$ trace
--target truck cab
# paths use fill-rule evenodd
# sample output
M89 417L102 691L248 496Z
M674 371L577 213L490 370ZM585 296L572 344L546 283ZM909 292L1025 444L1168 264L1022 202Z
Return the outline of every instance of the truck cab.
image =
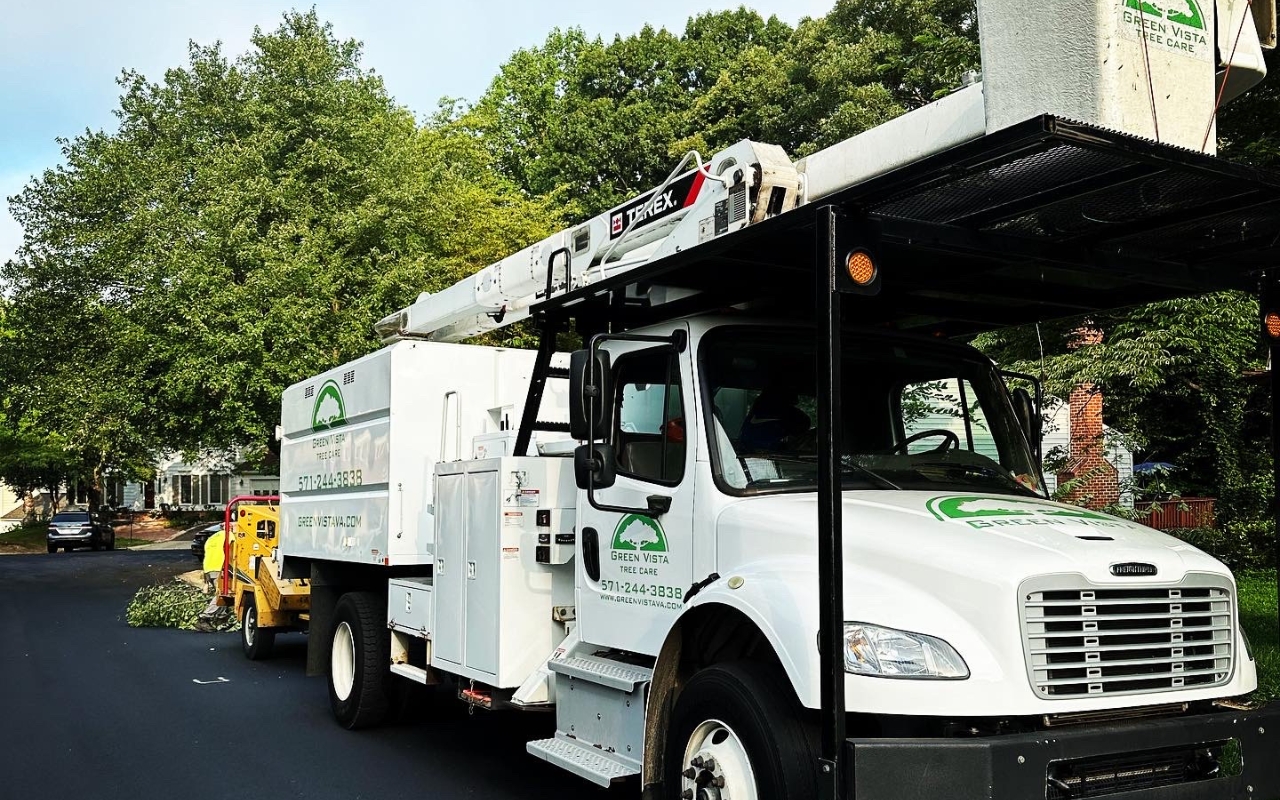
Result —
M957 732L1027 731L1089 713L1152 716L1256 689L1256 669L1236 621L1234 580L1226 566L1179 540L1126 519L1049 500L1037 456L1040 413L1018 413L1031 399L1025 388L1010 390L995 364L967 344L879 330L848 328L842 332L842 437L837 445L843 528L844 695L851 735L945 737ZM649 708L681 707L682 686L709 665L746 662L779 684L797 731L809 731L820 702L817 488L824 442L818 437L814 334L810 326L711 315L595 338L577 359L571 413L583 420L578 460L576 611L580 641L623 660L645 655L657 659ZM677 772L732 781L732 758L720 756L721 772L708 777L691 760L750 749L732 727L667 719L667 742L650 764L686 753ZM579 393L602 403L573 402Z

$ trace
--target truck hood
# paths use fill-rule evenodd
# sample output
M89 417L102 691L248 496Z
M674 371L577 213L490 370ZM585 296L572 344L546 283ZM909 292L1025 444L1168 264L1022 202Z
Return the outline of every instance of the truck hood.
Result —
M897 681L846 675L850 709L871 713L953 715L1042 714L1148 704L1161 697L1189 701L1248 692L1256 685L1252 663L1240 658L1230 685L1165 694L1101 695L1049 700L1036 697L1029 677L1021 629L1024 599L1047 585L1084 590L1117 587L1174 588L1186 582L1235 589L1229 571L1213 558L1178 540L1134 522L1072 506L1022 496L901 491L854 491L843 494L843 619L939 637L955 648L972 672L965 681ZM716 572L727 581L712 586L693 602L717 601L736 606L762 629L779 653L805 705L816 708L819 700L819 668L814 636L818 630L817 542L818 506L815 494L743 498L725 507L716 519Z
M908 567L1013 580L1044 573L1079 573L1095 583L1135 580L1134 571L1118 565L1135 563L1152 565L1160 582L1176 581L1189 571L1229 573L1220 563L1184 542L1143 525L1095 511L1035 498L995 494L943 494L913 491L856 491L843 494L843 527L846 559L853 568ZM756 531L771 543L755 542L776 556L802 556L814 554L818 510L816 494L750 497L723 510L717 528L721 555L735 557L723 547L733 540L754 539Z

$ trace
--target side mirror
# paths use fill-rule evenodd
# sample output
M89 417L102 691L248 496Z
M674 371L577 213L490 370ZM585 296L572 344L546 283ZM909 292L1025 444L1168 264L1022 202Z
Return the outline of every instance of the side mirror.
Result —
M1040 422L1039 415L1034 402L1029 392L1022 388L1017 388L1012 391L1011 396L1013 407L1017 420L1034 452L1039 453L1041 437Z
M607 352L597 351L595 365L591 364L590 351L585 349L572 352L570 364L570 435L576 440L592 440L606 438L609 433L610 405L612 397L610 359ZM588 410L591 398L595 399L595 420L588 420Z
M574 466L576 485L581 489L587 489L590 482L594 489L606 488L613 485L616 479L614 452L611 444L603 443L579 445L574 452Z

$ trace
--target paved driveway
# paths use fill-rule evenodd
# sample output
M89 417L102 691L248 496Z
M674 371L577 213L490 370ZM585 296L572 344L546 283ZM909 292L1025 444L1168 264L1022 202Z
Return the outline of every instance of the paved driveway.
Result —
M127 627L123 618L125 605L137 587L191 568L191 557L185 552L78 552L70 554L3 557L0 565L0 800L35 797L148 799L202 798L500 798L516 800L638 796L634 785L608 793L526 755L523 741L550 733L551 714L479 714L470 718L461 705L445 700L428 707L435 714L393 727L354 733L339 729L329 718L324 680L304 678L305 637L293 635L278 638L276 659L251 663L240 654L237 634L207 634Z

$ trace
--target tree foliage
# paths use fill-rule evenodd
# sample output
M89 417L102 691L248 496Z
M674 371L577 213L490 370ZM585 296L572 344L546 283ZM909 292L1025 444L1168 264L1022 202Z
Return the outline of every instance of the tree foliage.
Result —
M680 32L651 28L605 41L573 28L552 30L541 45L513 53L475 104L449 100L422 121L394 103L376 74L362 67L359 43L341 40L313 13L288 13L275 31L255 31L248 53L231 57L218 45L191 45L186 62L156 79L124 71L116 131L88 131L62 142L63 159L11 200L26 237L19 259L0 270L12 299L0 322L0 393L11 453L45 440L73 462L68 469L99 478L107 468L140 474L160 448L202 449L271 441L283 386L375 348L371 322L571 221L596 214L656 185L690 148L708 154L744 138L781 145L793 156L807 155L952 91L979 61L975 0L837 0L830 14L792 26L743 8L693 16ZM1141 438L1144 456L1180 464L1188 491L1213 492L1253 509L1269 484L1262 385L1251 375L1262 367L1252 300L1231 294L1164 303L1094 319L1107 332L1103 345L1072 351L1064 344L1077 319L983 337L981 344L1000 361L1045 376L1059 395L1083 379L1103 385L1109 423ZM1224 155L1261 164L1280 163L1274 79L1222 111L1219 130Z
M0 348L13 412L60 434L92 462L96 473L145 461L159 447L193 450L271 440L283 386L375 348L372 323L425 290L437 289L549 232L557 219L546 202L526 196L490 166L491 153L445 113L420 126L388 97L380 78L361 67L359 44L340 40L313 13L288 14L275 32L256 31L248 54L229 59L218 45L190 47L188 63L154 82L133 71L122 74L118 131L86 133L63 142L64 163L33 181L12 202L26 233L21 258L2 271L15 296L9 323L18 346Z
M1126 433L1142 459L1176 464L1168 482L1186 495L1218 496L1225 519L1264 516L1270 494L1270 450L1267 440L1265 352L1259 341L1257 302L1247 295L1229 292L1161 302L1108 315L1096 315L1089 321L1104 332L1103 343L1072 349L1068 344L1081 319L1061 320L1034 328L1018 328L980 336L976 343L1003 366L1042 376L1048 393L1065 398L1073 386L1087 382L1101 387L1107 424Z
M781 145L796 156L809 153L878 124L958 86L962 73L978 65L976 14L973 0L840 0L825 18L803 20L796 28L744 8L691 17L681 35L648 27L610 42L588 39L579 29L553 30L542 46L519 51L502 68L484 96L464 118L488 143L502 171L530 195L562 198L575 216L594 215L658 184L686 151L695 148L707 154L746 137Z

